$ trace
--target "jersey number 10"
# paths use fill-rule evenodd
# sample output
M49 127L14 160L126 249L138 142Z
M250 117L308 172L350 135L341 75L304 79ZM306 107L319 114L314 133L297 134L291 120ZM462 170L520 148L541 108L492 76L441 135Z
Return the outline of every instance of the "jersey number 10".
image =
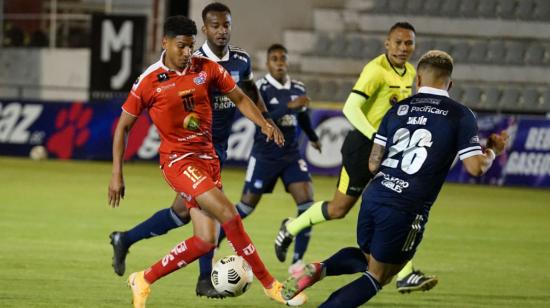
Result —
M425 129L419 129L414 131L412 135L407 128L400 128L395 133L393 137L393 144L389 150L388 156L382 163L383 166L393 168L397 168L399 164L399 160L392 157L402 152L401 165L401 170L408 174L413 174L419 171L427 157L428 153L426 148L432 146L432 136L431 132Z

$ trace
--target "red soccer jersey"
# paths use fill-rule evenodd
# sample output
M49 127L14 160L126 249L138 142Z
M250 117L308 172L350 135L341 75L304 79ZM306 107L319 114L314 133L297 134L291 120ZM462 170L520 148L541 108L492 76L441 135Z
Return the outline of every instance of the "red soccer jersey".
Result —
M159 132L161 143L159 151L161 163L165 162L170 154L177 154L184 155L189 153L208 154L215 157L215 153L212 143L211 127L212 123L212 110L209 89L214 88L225 94L233 90L236 86L234 81L224 68L215 62L203 57L193 56L191 60L191 65L181 73L171 70L163 65L163 54L160 60L151 66L139 77L122 107L124 111L133 116L138 117L146 108Z

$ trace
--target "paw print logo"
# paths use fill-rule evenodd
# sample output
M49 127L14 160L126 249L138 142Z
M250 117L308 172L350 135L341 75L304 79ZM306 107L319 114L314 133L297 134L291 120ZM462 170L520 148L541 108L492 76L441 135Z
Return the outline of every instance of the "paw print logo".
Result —
M59 111L56 118L55 127L57 131L50 137L47 143L47 148L49 152L55 154L58 158L65 159L71 158L75 147L80 147L86 143L90 136L90 132L87 126L91 120L93 113L92 108L84 108L84 104L76 103L69 108L63 109Z

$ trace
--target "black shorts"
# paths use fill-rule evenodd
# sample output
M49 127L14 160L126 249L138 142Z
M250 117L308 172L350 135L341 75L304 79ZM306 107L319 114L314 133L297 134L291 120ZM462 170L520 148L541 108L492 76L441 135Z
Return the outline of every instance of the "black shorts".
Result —
M373 142L357 130L353 130L348 133L341 149L342 159L342 167L338 182L337 187L340 192L353 197L359 197L368 183L372 178L373 176L369 170L368 164L370 153L372 148Z

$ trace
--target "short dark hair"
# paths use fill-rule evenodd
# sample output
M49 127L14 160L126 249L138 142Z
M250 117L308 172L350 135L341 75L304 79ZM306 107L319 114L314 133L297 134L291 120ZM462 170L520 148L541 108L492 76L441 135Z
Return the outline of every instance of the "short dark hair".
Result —
M184 35L189 36L197 34L197 28L195 22L185 16L181 15L177 15L175 16L171 16L167 18L163 26L164 36L171 37L175 37L180 35Z
M428 69L432 70L434 73L434 77L437 78L451 77L453 69L453 60L451 56L447 53L443 51L439 50L431 50L422 55L417 65L417 71Z
M231 15L231 11L230 11L229 7L222 3L217 2L213 2L204 7L202 11L202 16L203 22L206 21L206 17L209 12L226 12Z
M416 34L416 31L412 24L411 24L408 22L397 22L391 27L388 33L389 34L391 34L394 30L398 28L410 30L415 34Z
M288 52L285 46L281 44L277 43L273 44L267 49L267 55L268 55L272 52L276 50L281 50L285 52L285 53L289 53Z

